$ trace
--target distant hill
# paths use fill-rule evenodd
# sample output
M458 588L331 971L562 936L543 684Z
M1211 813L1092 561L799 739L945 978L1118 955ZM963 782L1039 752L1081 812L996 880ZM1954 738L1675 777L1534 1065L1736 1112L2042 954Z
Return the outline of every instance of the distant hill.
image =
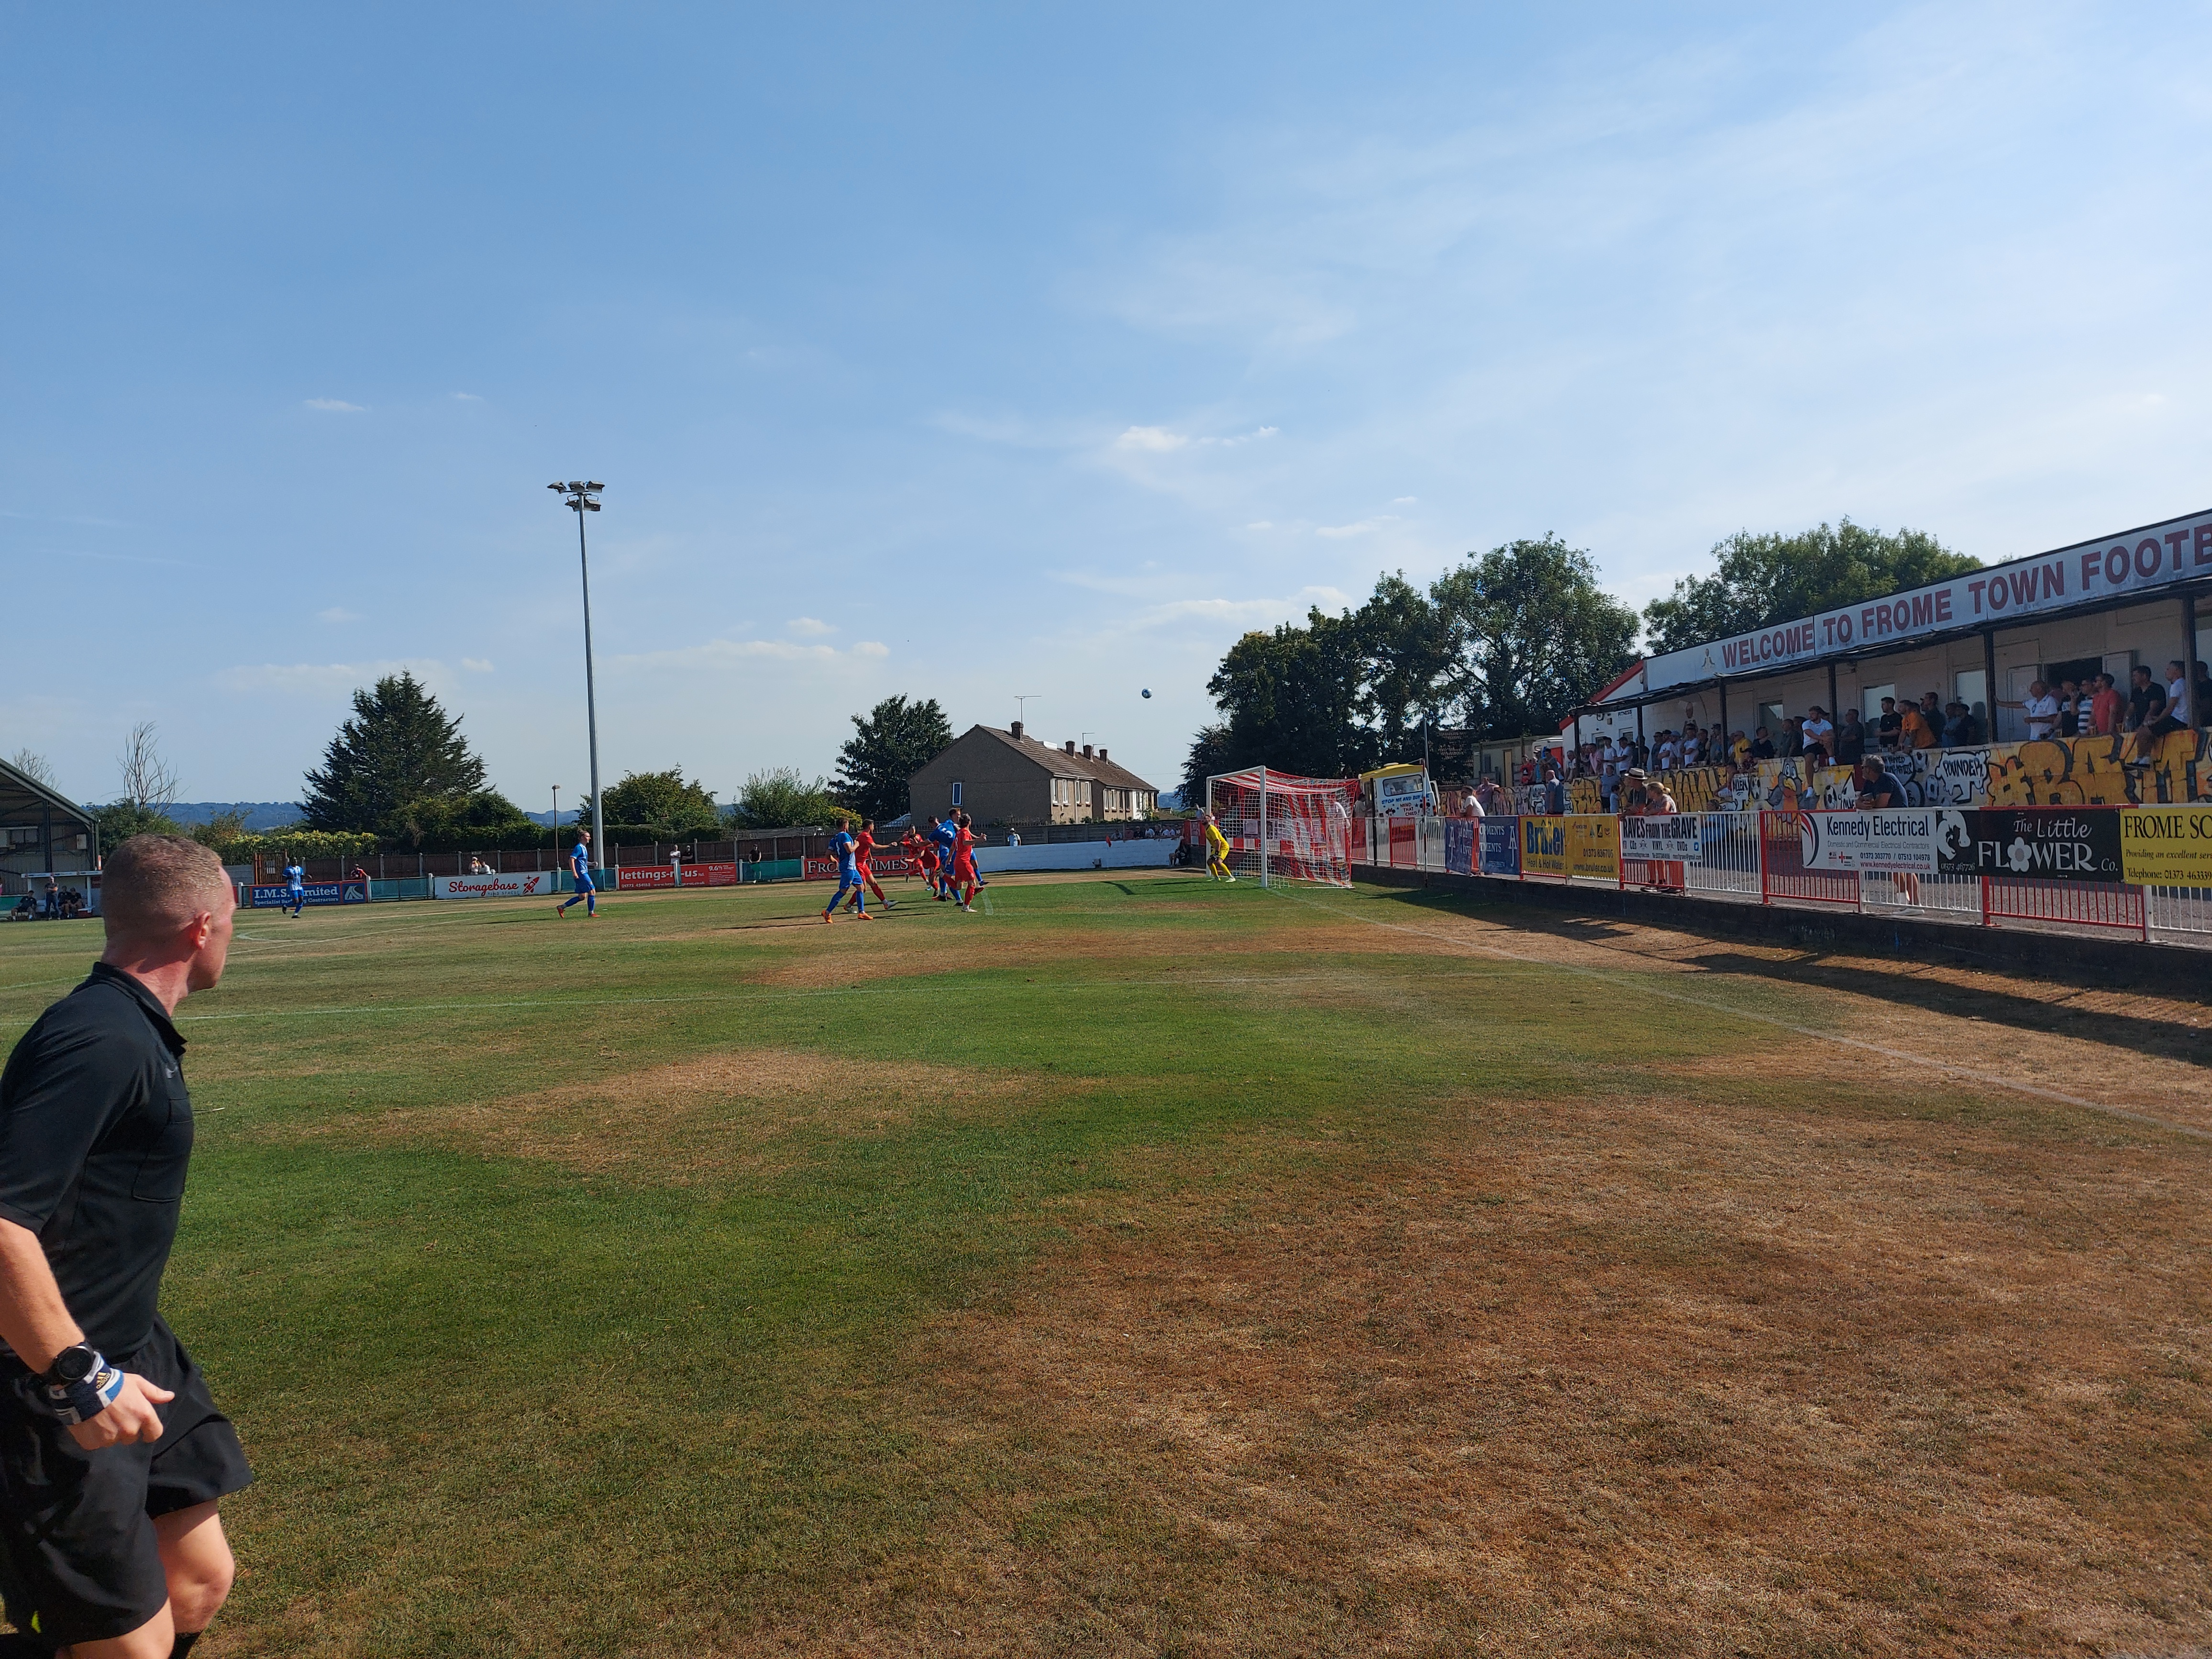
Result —
M246 831L260 831L285 827L301 822L304 811L299 803L252 802L202 802L198 803L174 803L165 809L169 816L185 827L210 822L219 815L234 811L244 814Z

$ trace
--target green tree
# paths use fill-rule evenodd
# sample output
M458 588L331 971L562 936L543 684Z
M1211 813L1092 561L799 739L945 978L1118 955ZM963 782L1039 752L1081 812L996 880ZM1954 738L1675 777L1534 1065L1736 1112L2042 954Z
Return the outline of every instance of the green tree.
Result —
M1980 568L1979 560L1943 548L1932 535L1907 529L1888 535L1844 519L1832 528L1826 523L1796 534L1736 532L1714 546L1715 573L1679 580L1671 596L1652 602L1643 612L1649 648L1654 654L1687 647Z
M215 814L206 821L191 826L188 832L192 840L218 851L240 841L246 834L246 813L234 809ZM226 859L226 862L237 861Z
M1438 606L1400 574L1379 577L1374 594L1352 617L1363 657L1363 690L1358 705L1372 737L1374 759L1379 763L1416 758L1420 755L1422 725L1437 713L1440 692L1451 676L1455 641L1449 620Z
M184 826L158 808L123 799L108 805L88 809L96 829L101 854L111 852L131 836L141 834L185 835Z
M547 833L517 805L496 790L481 789L465 794L422 794L386 815L378 830L384 850L392 852L432 852L477 850L536 846Z
M935 699L911 702L901 695L878 702L867 715L851 716L857 734L840 749L840 773L830 787L839 799L849 802L856 811L883 824L910 810L910 777L951 744L953 737L945 714Z
M1348 612L1333 618L1314 607L1304 627L1285 623L1269 632L1249 632L1231 647L1206 688L1223 714L1229 738L1221 750L1231 769L1262 763L1289 772L1320 776L1344 776L1370 763L1375 749L1374 735L1360 720L1365 678L1364 632Z
M1206 781L1212 775L1237 769L1245 763L1235 746L1235 740L1226 723L1215 722L1202 726L1194 738L1183 769L1179 788L1185 808L1204 808L1206 805Z
M354 717L345 721L328 746L322 768L307 774L304 807L307 827L325 830L374 831L404 840L407 817L427 802L461 803L485 789L485 768L461 736L459 717L447 715L435 697L404 670L353 695Z
M1431 585L1431 598L1450 638L1449 665L1439 690L1465 725L1488 736L1502 738L1556 731L1565 712L1586 700L1620 671L1631 656L1638 620L1635 611L1601 590L1590 556L1549 535L1538 540L1520 539L1468 559Z
M804 826L826 827L844 808L834 796L827 779L817 778L810 785L796 768L777 768L749 775L738 801L738 821L742 829L755 830Z
M722 812L702 784L685 779L680 767L663 771L629 775L605 792L603 821L651 829L655 841L719 832L726 826ZM579 803L580 823L590 823L593 800L587 792Z

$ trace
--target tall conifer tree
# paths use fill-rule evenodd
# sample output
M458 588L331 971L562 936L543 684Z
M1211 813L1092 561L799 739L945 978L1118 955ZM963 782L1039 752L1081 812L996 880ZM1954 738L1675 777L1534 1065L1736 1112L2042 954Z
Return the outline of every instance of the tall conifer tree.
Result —
M425 802L455 801L484 789L485 767L460 734L460 717L447 714L436 698L407 670L353 694L354 717L345 721L328 746L321 769L307 774L304 806L307 825L314 830L382 832L406 809Z

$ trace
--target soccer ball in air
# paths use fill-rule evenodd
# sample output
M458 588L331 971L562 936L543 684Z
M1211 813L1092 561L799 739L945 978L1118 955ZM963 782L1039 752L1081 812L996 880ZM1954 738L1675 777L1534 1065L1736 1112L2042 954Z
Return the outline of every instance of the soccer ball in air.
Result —
M1143 689L1140 693L1141 696L1146 699L1150 699L1152 695L1149 689Z

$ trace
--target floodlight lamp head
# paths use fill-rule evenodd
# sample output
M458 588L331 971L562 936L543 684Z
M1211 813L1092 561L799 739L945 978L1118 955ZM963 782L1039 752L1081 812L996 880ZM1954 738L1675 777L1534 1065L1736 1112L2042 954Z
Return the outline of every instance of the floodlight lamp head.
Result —
M600 502L586 498L581 503L583 509L593 512L601 511Z
M605 487L602 483L592 481L585 483L582 487L585 490L594 492L602 491Z

